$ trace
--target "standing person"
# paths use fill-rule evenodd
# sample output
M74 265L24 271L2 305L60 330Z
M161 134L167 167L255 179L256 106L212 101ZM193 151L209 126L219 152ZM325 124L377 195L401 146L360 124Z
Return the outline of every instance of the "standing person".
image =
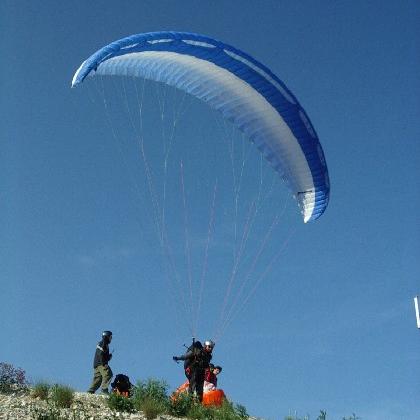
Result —
M90 387L87 393L95 393L98 388L101 387L102 393L107 394L109 393L108 388L113 375L112 371L108 364L112 357L109 351L109 345L112 340L112 331L103 331L101 341L97 344L95 353L93 366L94 368L94 376Z
M196 395L201 403L203 396L203 389L206 369L208 369L212 357L212 353L215 343L210 340L206 340L203 347L200 342L194 342L192 346L188 350L185 355L178 357L174 355L173 360L177 361L184 360L184 365L185 373L189 381L189 391L190 395Z

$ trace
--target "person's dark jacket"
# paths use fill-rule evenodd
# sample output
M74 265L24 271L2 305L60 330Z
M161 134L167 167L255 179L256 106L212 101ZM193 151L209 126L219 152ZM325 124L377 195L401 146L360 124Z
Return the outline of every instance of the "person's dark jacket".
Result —
M102 366L107 365L112 356L109 351L109 343L105 336L97 345L94 358L94 362L93 367L96 368L99 366Z
M208 352L203 349L195 349L188 350L186 354L177 358L179 360L184 360L184 370L191 369L205 369L209 368L209 365L212 358L212 353Z

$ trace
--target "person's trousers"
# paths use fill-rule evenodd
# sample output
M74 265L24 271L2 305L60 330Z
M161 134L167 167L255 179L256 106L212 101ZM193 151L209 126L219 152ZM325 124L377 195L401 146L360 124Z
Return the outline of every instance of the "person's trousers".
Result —
M94 376L90 387L88 391L90 393L95 393L97 389L101 386L102 392L108 392L108 388L112 378L113 374L111 368L107 365L100 365L94 369Z
M196 394L196 395L201 403L203 396L203 389L204 383L205 373L204 369L192 369L190 374L189 383L189 393L192 395Z

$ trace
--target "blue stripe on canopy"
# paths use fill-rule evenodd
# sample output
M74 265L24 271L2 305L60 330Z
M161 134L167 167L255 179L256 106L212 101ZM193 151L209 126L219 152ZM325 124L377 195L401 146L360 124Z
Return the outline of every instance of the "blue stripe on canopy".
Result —
M128 75L144 77L166 83L184 90L208 102L212 106L219 110L253 141L275 170L279 172L291 189L301 208L305 222L316 219L322 215L328 204L330 191L328 172L323 151L316 133L307 115L295 97L282 82L269 69L247 54L231 46L202 35L182 32L153 32L130 36L107 45L88 58L79 68L73 78L72 86L78 85L88 76L98 74ZM230 89L237 89L238 98L232 97L232 91L224 95L222 91L229 80ZM274 123L273 118L268 116L272 108L280 121ZM152 54L151 59L145 57L147 52ZM245 92L249 86L254 93ZM273 127L278 127L277 133L273 133ZM197 71L205 71L205 76ZM266 104L262 104L261 97Z

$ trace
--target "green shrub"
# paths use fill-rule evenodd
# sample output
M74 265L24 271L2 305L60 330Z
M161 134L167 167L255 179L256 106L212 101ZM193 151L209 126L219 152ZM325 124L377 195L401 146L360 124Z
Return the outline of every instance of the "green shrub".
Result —
M138 410L143 412L147 419L154 419L157 415L169 412L170 403L167 392L169 387L165 381L150 378L145 381L139 380L136 387L134 387L133 397L134 407Z
M119 412L127 412L131 413L135 411L134 404L133 400L127 397L113 393L109 396L107 403L109 408L110 408Z
M243 420L248 418L245 407L241 406L235 405L227 400L225 400L221 407L214 408L214 420Z
M57 384L51 387L50 394L51 400L57 407L64 408L68 408L72 405L74 398L74 391L70 387Z
M1 362L0 365L0 393L3 393L26 392L28 388L28 383L25 376L25 372L23 369L14 367L10 364Z
M31 390L31 396L34 398L38 398L42 400L47 400L50 388L49 384L44 382L40 382L36 384L35 384Z
M193 404L187 414L188 419L211 420L245 420L249 417L244 406L239 405L235 405L229 401L225 400L223 404L219 407L205 407L200 404Z
M202 406L200 403L194 403L191 407L187 414L187 418L189 419L200 420L213 420L215 419L214 414L214 409L212 408Z
M194 400L190 395L190 394L186 392L181 392L183 393L178 394L176 398L176 399L170 401L169 414L180 417L186 416L189 411L192 407Z
M283 419L286 420L309 420L309 415L307 415L303 417L298 417L296 410L295 413L292 415L290 414ZM318 417L317 420L325 420L325 418L323 417ZM322 414L323 414L322 410L321 413Z
M168 406L167 402L164 402L156 400L152 398L145 398L141 403L139 408L143 413L147 420L151 420L156 418L159 414L163 414L167 413L167 408Z
M317 416L317 420L326 420L326 418L327 412L323 410L320 410L320 413L318 417Z
M168 399L168 386L166 382L162 380L158 380L150 378L145 381L139 380L136 387L134 389L134 400L154 399L153 400L167 403Z
M247 420L249 418L249 414L248 414L245 406L238 404L237 404L234 409L236 414L237 415L239 419Z

